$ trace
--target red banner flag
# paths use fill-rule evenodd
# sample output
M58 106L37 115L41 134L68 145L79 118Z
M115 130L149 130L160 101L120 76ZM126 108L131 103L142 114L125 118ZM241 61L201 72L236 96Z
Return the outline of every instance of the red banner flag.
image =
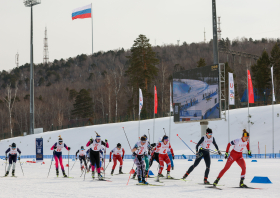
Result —
M158 101L157 97L157 93L156 86L153 87L155 87L154 94L154 113L157 114Z
M251 77L250 72L251 71L247 70L248 80L248 93L249 103L254 103L254 95L252 81Z

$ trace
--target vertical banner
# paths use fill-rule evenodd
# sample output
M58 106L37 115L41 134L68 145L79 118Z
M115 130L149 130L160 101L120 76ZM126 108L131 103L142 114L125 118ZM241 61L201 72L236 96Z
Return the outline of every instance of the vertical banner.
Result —
M251 77L250 72L251 71L247 70L248 78L248 99L249 103L254 103L254 95L252 81Z
M172 98L172 91L171 82L170 84L170 113L173 112Z
M233 73L228 73L228 77L229 89L229 105L235 105L235 95L234 84Z
M143 105L143 98L142 91L139 87L139 115L140 115Z
M41 161L43 161L43 138L36 138L35 142L36 144L36 162Z
M272 83L272 87L273 99L272 97L274 103L275 101L275 95L274 88L273 75L273 65L271 68L271 73Z
M156 86L153 87L155 87L154 90L155 88L154 93L154 113L157 114L158 101L157 94Z

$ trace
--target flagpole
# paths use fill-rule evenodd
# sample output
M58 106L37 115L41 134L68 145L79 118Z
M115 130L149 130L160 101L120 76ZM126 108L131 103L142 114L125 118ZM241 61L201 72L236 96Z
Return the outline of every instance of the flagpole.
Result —
M140 136L140 113L139 115L139 121L138 134L138 139Z
M171 86L171 82L170 85L170 113L169 126L169 143L171 139L171 108L172 102L171 95L172 97Z
M154 114L153 127L153 142L154 142L155 128L155 84L154 87Z
M229 73L228 74L228 142L230 142L230 125L229 110L229 106L230 100L229 102L230 98L230 90L229 92L230 88L230 84Z
M274 155L274 106L275 96L274 89L273 74L273 67L272 65L271 70L272 86L272 152Z
M91 19L92 25L91 23L92 27L92 56L93 54L93 16L92 3L91 4Z

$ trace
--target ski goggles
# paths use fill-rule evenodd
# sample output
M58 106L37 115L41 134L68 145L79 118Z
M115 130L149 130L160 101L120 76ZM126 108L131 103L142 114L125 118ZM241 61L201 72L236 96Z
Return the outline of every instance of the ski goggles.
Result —
M16 149L16 147L12 147L12 149Z
M121 146L119 146L116 148L121 148Z
M86 149L81 149L82 151Z
M141 141L142 143L146 143L146 141Z
M212 136L212 133L207 133L206 135Z

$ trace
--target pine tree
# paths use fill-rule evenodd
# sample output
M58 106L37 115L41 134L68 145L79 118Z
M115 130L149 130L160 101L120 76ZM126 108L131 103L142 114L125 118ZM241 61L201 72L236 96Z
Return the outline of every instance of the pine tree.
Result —
M206 66L205 59L204 58L200 58L198 62L197 63L197 67L202 67Z
M81 89L77 96L76 97L74 105L73 103L74 109L73 111L72 109L71 115L76 117L79 118L87 118L92 117L94 112L93 111L93 102L91 97L89 91L85 89Z
M158 69L156 66L159 62L158 57L157 59L156 54L152 49L150 42L149 44L149 39L144 35L139 35L139 37L135 40L133 45L131 48L131 55L127 57L129 61L130 67L127 69L126 74L129 78L129 85L133 87L133 95L129 101L131 108L133 104L135 108L137 108L138 102L133 103L133 96L137 96L139 95L139 88L141 88L143 92L143 97L146 97L146 101L150 99L154 95L148 91L150 87L151 89L151 85L153 78L154 80L158 73ZM145 102L143 108L145 108L147 102Z
M254 82L254 88L256 88L257 89L259 94L257 95L261 95L265 94L263 93L267 88L271 88L271 78L270 65L270 61L268 53L265 51L263 51L262 56L258 59L256 64L255 64L251 67L252 71L252 78Z
M274 71L273 70L274 78L274 84L275 94L278 94L279 96L279 91L278 92L275 90L279 90L280 87L280 48L277 43L276 43L272 49L271 52L271 56L270 61Z

